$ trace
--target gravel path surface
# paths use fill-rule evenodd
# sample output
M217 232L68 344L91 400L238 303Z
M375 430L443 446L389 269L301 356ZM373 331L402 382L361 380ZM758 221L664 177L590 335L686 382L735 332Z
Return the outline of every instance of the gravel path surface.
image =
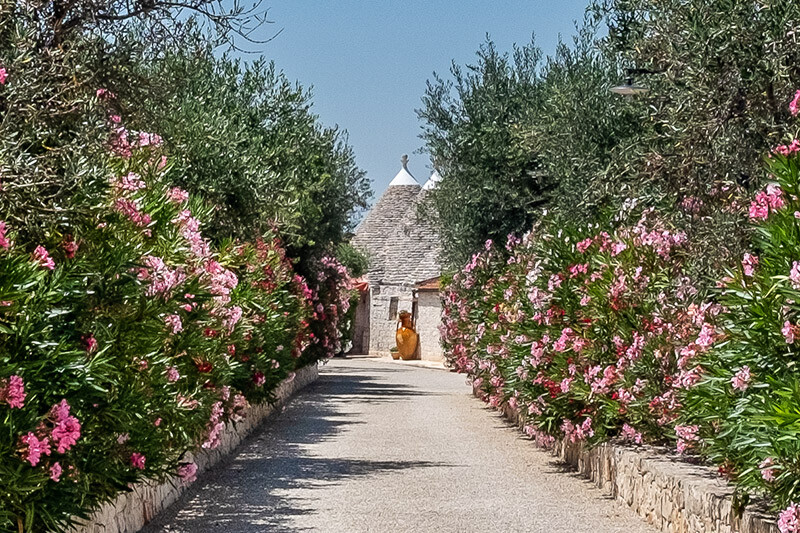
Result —
M318 531L340 533L374 532L378 533L417 532L652 533L656 531L583 479L566 470L549 455L537 449L494 412L472 397L462 375L362 358L334 360L321 369L321 377L244 444L231 459L208 473L178 502L147 527L144 532L229 533Z

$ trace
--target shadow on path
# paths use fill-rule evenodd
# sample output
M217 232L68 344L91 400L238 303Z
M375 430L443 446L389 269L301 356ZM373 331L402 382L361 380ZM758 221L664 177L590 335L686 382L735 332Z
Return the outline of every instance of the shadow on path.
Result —
M338 457L314 456L308 448L323 441L334 440L353 425L364 423L353 419L357 413L342 412L344 403L369 403L402 401L412 396L434 395L407 385L380 383L378 379L358 372L360 368L338 369L327 368L318 381L306 388L280 412L272 416L266 424L244 441L231 458L209 470L172 506L159 515L143 529L142 533L171 532L199 533L223 531L227 533L275 531L287 532L309 530L292 524L292 517L316 512L313 497L288 496L297 489L311 489L340 484L351 478L377 476L394 471L450 465L427 461L377 461ZM374 374L376 369L370 366L367 371Z

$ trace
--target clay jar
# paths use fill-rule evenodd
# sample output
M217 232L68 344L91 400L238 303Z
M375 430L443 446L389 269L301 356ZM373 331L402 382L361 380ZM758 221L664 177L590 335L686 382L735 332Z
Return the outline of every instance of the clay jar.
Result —
M399 326L396 332L396 339L399 356L404 360L410 360L415 359L418 340L418 336L413 326L412 321L411 314L406 311L401 311L399 315Z

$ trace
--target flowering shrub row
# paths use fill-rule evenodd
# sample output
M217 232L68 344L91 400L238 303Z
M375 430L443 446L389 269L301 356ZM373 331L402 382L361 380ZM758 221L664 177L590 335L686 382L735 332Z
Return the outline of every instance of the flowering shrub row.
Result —
M215 247L200 230L209 208L169 183L170 164L160 150L161 139L156 135L129 132L111 115L114 127L108 160L110 181L87 193L85 219L69 224L69 233L54 227L47 242L18 243L13 222L0 222L0 452L0 531L63 531L73 517L85 517L96 506L139 480L177 474L186 481L194 478L196 466L184 458L186 450L215 447L225 422L241 420L250 402L270 401L276 385L302 366L338 351L338 317L347 311L350 295L347 272L335 259L323 258L317 278L308 281L296 274L275 234L249 243L227 242Z
M611 439L638 445L644 443L671 444L682 454L699 453L720 465L720 472L736 483L745 499L748 494L765 494L780 513L779 528L782 533L800 532L800 438L800 385L796 344L800 339L800 142L778 147L769 161L774 181L756 196L748 212L755 226L754 251L745 255L740 265L718 284L720 292L704 304L693 282L682 274L686 257L687 235L670 227L653 209L645 210L635 223L576 228L547 217L521 239L509 235L504 251L490 241L444 288L443 342L449 363L467 375L486 401L496 406L507 404L518 409L526 421L525 431L545 447L559 438L596 444Z

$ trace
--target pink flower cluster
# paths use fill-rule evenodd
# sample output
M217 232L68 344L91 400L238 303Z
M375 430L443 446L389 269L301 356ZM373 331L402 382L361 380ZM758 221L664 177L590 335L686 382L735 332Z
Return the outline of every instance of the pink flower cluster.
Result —
M592 426L592 421L591 417L587 417L581 424L576 425L571 421L565 418L562 422L561 429L564 434L565 438L569 439L572 443L585 440L595 435Z
M771 210L775 211L785 207L785 201L783 197L783 192L778 185L770 184L765 191L760 191L751 203L749 210L749 216L751 220L758 221L762 221L767 219Z
M757 267L759 263L759 257L746 252L742 260L743 272L745 276L749 277L753 276Z
M682 425L675 426L675 431L678 438L677 443L677 450L679 454L683 454L692 447L694 443L699 442L700 439L698 434L699 428L697 425L692 425L688 426Z
M173 187L168 190L167 195L168 200L178 205L184 204L189 198L188 192L178 187Z
M766 457L759 465L760 472L762 477L765 481L770 482L774 481L775 476L774 465L774 460L770 457Z
M634 429L634 428L627 423L623 425L622 431L622 435L625 441L637 444L642 444L643 441L642 434Z
M113 178L109 181L117 194L132 193L146 188L146 184L142 178L137 174L133 172L131 172L126 175L118 178Z
M60 403L53 406L50 413L50 417L55 425L51 433L51 439L56 447L56 451L61 454L65 453L79 440L81 433L81 425L77 418L69 414L71 408L65 398Z
M7 226L4 221L0 221L0 248L7 249L13 244L7 237Z
M214 313L221 318L223 328L226 329L229 334L233 333L235 327L241 318L243 313L242 308L237 306L222 308Z
M35 249L32 255L33 262L37 263L41 266L50 270L52 270L55 268L55 264L53 260L50 256L48 252L43 246L39 245Z
M63 454L70 450L77 442L81 435L81 425L77 418L70 415L70 406L65 399L52 407L49 414L48 421L53 426L48 435L46 424L42 424L36 433L30 432L20 438L22 458L33 466L37 466L41 459L42 455L51 456L53 446L57 453Z
M778 527L780 533L800 533L800 505L793 502L779 514Z
M177 470L177 474L185 483L190 483L196 480L196 476L198 469L197 465L194 463L185 463L180 466Z
M11 375L7 380L5 379L0 380L0 403L6 403L11 408L15 408L19 409L23 408L26 395L24 382L20 376L16 375Z
M158 296L162 298L166 298L170 296L173 290L180 285L186 280L186 276L181 268L172 269L166 265L163 259L155 256L147 255L141 259L144 266L138 270L137 279L149 282L145 292L148 297Z
M215 260L208 260L204 265L204 269L202 274L202 278L207 285L210 293L215 296L215 300L218 304L225 305L230 301L230 293L238 284L238 278L232 271L225 268Z
M800 262L794 261L791 269L789 274L789 278L792 284L794 289L800 289Z
M789 107L790 112L793 116L797 116L800 111L800 90L798 90L795 95L793 100L790 102Z
M183 327L180 316L176 314L171 314L166 316L164 320L167 330L171 334L175 334L179 333L183 331Z
M113 206L114 210L118 212L130 220L136 225L142 227L148 226L152 220L150 215L141 211L137 201L122 197L115 199Z
M750 384L752 378L751 373L749 366L744 365L731 379L731 383L734 389L738 390L743 392L749 388Z
M200 224L199 220L193 216L190 210L184 208L172 222L179 226L181 235L187 242L190 246L190 250L197 260L204 260L209 258L211 254L209 243L203 237L199 230ZM185 191L181 191L181 192L172 197L182 198Z
M214 403L207 427L207 435L205 440L202 444L202 448L207 449L214 449L218 447L220 443L219 437L225 426L223 419L224 414L223 401Z
M30 432L20 438L20 442L23 447L22 452L22 456L23 460L28 462L32 466L37 466L39 463L43 455L50 456L51 454L51 449L49 439L46 437L40 438L35 434Z
M134 469L145 470L145 465L146 457L142 454L138 452L133 452L130 458L131 465Z

